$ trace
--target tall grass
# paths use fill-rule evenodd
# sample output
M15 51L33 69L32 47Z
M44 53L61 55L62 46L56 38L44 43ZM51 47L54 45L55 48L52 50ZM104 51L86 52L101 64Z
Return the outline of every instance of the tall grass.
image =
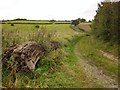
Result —
M31 74L28 74L31 72L23 72L25 71L16 72L16 64L12 64L14 63L14 58L11 57L8 61L12 61L10 62L13 68L12 70L9 70L8 66L7 68L3 66L3 79L2 77L3 82L3 86L8 88L23 87L46 87L48 86L44 85L45 80L43 79L47 78L47 74L55 72L60 66L61 64L62 66L62 62L64 59L64 50L61 46L61 48L53 51L51 51L41 58L37 64L35 72L33 72L37 75L34 77L33 78ZM49 49L49 43L52 41L58 41L57 38L57 34L55 30L47 30L46 26L43 26L43 25L38 28L35 27L35 25L27 26L21 25L7 26L6 24L5 28L3 25L3 32L2 36L3 40L2 39L3 47L3 53L5 49L12 45L19 44L28 41L35 41L45 46ZM11 28L8 28L9 27Z
M65 57L66 53L63 47L60 47L62 48L52 51L51 51L41 58L40 59L36 66L36 68L34 72L35 73L35 77L31 77L33 76L27 72L21 71L17 72L13 72L5 67L3 67L3 79L2 77L3 83L3 87L15 88L39 88L54 87L55 84L55 87L60 87L59 83L61 83L63 87L64 85L63 84L67 83L67 78L63 78L64 83L57 81L57 80L61 80L56 78L56 81L55 80L52 84L51 82L55 79L53 78L59 76L61 79L62 71L60 76L59 73L58 75L59 69L63 63L63 60L65 60ZM49 42L52 41L57 41L61 43L61 45L63 45L67 44L72 37L78 33L74 32L70 27L69 29L69 24L51 25L37 25L40 26L36 28L36 25L32 24L28 25L20 24L14 24L14 26L12 26L8 24L4 24L3 27L2 39L3 47L2 46L3 50L4 53L5 49L12 45L19 44L29 41L35 41L39 43L44 45L45 47L49 49ZM14 61L14 58L10 57L11 61ZM15 73L14 76L11 74ZM12 69L15 70L15 69L16 68ZM67 86L69 85L67 84L66 84ZM62 76L65 77L67 76ZM14 79L15 76L15 81Z

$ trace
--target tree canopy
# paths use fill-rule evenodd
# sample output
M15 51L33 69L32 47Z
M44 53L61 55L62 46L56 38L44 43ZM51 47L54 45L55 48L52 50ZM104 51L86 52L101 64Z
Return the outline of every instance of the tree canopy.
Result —
M119 13L120 15L119 11L120 13L119 7L120 9L120 1L118 2L102 2L99 4L98 5L98 10L96 11L97 13L95 17L94 18L92 26L92 29L96 37L102 38L103 40L108 41L117 42L118 40L118 32L120 32L119 27L120 29L120 17Z

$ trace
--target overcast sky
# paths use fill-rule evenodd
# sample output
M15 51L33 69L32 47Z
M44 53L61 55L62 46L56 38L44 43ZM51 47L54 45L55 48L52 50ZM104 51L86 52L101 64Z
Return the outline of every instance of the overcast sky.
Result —
M0 20L5 19L13 19L18 18L35 19L42 19L49 20L53 19L58 20L70 20L80 18L84 18L88 20L92 20L94 17L96 13L97 7L98 9L97 4L101 2L101 0L0 0Z

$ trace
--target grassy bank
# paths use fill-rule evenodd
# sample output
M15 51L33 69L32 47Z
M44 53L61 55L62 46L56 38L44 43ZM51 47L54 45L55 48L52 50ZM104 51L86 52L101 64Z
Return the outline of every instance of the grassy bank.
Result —
M100 41L96 39L91 36L87 36L82 39L81 40L79 43L79 49L81 53L84 57L85 58L91 62L91 63L95 64L98 68L103 70L107 75L111 76L115 77L113 76L117 77L118 73L118 64L113 62L107 58L102 55L102 54L98 51L103 49L104 50L106 49L103 47L107 46L107 44L102 42L102 40L100 43Z

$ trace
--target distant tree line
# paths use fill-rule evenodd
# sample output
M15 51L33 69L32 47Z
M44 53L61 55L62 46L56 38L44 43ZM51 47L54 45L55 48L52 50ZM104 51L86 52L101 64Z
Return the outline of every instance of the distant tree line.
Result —
M49 22L55 22L57 20L52 19L54 20L49 20Z
M82 18L78 18L78 21L81 22L86 22L86 19Z
M118 1L116 2L102 2L99 4L98 5L98 10L96 11L97 13L95 17L94 18L92 25L92 29L96 37L98 37L106 41L113 42L118 42L118 35L120 35L120 12L119 14L120 10L120 0L118 3Z
M86 19L82 18L79 18L71 21L73 22L71 24L76 26L77 25L81 22L86 22Z
M73 19L71 24L76 26L80 23L78 19L74 20Z
M13 20L26 20L28 19L18 18L16 19Z

